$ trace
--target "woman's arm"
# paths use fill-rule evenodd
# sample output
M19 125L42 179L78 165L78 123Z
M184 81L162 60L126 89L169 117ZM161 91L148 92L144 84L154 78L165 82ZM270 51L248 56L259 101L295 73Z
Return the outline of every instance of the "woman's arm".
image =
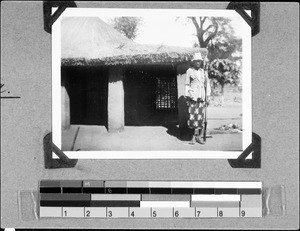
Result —
M185 96L187 97L191 97L191 93L193 90L191 87L190 81L190 77L191 73L190 74L190 69L188 69L186 73L185 86Z

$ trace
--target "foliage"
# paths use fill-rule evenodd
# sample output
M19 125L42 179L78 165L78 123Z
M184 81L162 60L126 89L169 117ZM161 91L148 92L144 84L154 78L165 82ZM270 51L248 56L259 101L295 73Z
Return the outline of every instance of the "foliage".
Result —
M213 89L215 89L219 86L221 86L221 94L223 94L225 84L235 85L236 87L239 83L240 68L232 61L228 59L214 59L209 65L208 69L209 77L211 80L212 85Z
M208 46L208 58L209 60L222 59L229 59L233 61L235 61L240 59L242 58L238 56L238 57L233 56L233 55L236 51L241 52L242 42L242 40L240 39L231 38L225 41L212 41Z
M141 18L139 17L117 17L112 19L111 24L112 24L114 28L120 32L128 38L132 40L135 39L138 34L138 27L141 23Z

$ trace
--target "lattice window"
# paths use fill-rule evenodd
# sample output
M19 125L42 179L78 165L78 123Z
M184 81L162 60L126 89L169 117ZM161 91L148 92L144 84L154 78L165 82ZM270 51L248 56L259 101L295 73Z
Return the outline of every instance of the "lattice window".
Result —
M167 109L171 110L177 108L177 89L176 80L175 78L165 77L157 77L156 80L157 81L156 88L156 109L163 110L163 109Z

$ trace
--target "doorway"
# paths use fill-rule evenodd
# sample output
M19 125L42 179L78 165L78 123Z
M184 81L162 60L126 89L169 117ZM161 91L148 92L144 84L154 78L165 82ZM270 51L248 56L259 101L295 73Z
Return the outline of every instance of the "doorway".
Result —
M100 67L69 66L67 67L62 67L62 82L64 82L67 91L69 95L70 101L70 123L76 125L103 125L107 127L107 108L108 86L108 72L106 68Z

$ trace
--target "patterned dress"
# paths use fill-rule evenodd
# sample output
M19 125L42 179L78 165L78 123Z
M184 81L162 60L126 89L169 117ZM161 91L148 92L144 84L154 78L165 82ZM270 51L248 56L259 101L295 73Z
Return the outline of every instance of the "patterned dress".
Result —
M187 122L188 123L188 127L192 129L198 128L202 129L203 128L204 116L204 112L205 102L199 100L195 101L191 99L187 102L189 115L189 118Z

